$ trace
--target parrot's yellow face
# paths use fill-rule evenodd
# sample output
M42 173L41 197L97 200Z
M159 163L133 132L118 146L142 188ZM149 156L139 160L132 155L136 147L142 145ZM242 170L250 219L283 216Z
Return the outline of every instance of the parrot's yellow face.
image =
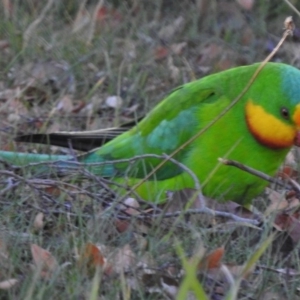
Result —
M291 147L293 145L300 146L300 105L298 104L295 109L292 115L288 109L284 107L279 108L281 119L268 112L260 105L255 103L251 100L249 100L246 105L245 111L246 119L247 124L250 131L257 141L262 144L268 147L276 149Z

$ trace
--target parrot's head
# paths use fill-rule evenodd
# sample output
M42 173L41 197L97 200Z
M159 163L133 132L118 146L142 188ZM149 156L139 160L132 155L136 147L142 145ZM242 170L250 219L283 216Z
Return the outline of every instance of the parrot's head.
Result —
M251 90L245 108L245 115L248 128L251 133L257 141L267 147L276 149L289 148L294 145L300 147L300 71L293 67L286 65L278 65L272 69L273 65L269 63L262 72L261 82L253 87L255 97L251 97ZM270 90L269 83L273 84Z

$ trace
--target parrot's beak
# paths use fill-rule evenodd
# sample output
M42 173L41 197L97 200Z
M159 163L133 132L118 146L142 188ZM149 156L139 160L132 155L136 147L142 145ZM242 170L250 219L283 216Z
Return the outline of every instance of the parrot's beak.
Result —
M296 127L296 133L294 141L294 145L298 147L300 147L300 105L299 103L296 107L295 111L293 115L293 119L295 123Z

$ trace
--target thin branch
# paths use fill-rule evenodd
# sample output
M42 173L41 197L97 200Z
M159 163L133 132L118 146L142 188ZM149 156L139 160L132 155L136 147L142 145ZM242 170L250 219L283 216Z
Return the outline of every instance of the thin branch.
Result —
M245 165L239 162L232 160L225 159L221 158L219 158L218 161L225 165L229 166L233 166L239 169L256 176L271 183L273 183L285 188L292 188L282 181L276 178L270 176L262 172Z
M170 213L166 213L163 218L171 218L180 216L185 215L206 214L209 215L216 217L223 217L228 218L241 223L246 223L251 224L256 226L260 224L261 223L259 220L251 219L240 217L232 213L220 211L216 211L208 208L209 207L203 207L205 208L195 209L191 209L184 211L178 211ZM138 215L134 217L140 219L144 219L148 217L149 216L145 214L143 215ZM151 214L150 218L157 218L161 217L161 214Z
M300 193L300 186L296 181L291 178L288 178L289 184L284 182L281 180L277 178L272 177L262 172L245 165L239 162L232 160L225 159L221 158L217 159L225 165L232 166L233 166L251 174L269 182L280 186L286 189L292 189L299 193Z

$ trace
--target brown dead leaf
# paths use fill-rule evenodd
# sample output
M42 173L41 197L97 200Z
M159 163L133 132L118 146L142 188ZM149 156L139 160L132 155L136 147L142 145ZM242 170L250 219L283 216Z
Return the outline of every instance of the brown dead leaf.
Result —
M81 100L77 102L74 107L72 111L72 113L79 113L86 105L87 104L83 101Z
M99 267L103 270L106 275L110 275L112 272L112 266L108 263L101 250L101 247L89 242L84 247L80 255L79 260L79 266L82 268L87 269L88 272L90 272L94 273L95 269Z
M80 258L81 262L89 265L92 267L100 266L104 266L105 262L105 260L99 248L95 245L91 243L87 243L85 246Z
M236 0L237 2L243 9L248 10L252 10L255 0Z
M44 190L47 193L53 196L57 197L61 195L61 189L59 187L53 186L47 186L49 187L45 187Z
M278 176L279 176L284 179L293 178L293 179L297 179L298 177L298 171L293 168L292 166L286 165L278 172Z
M299 219L295 218L296 217L291 217L291 224L288 230L288 232L290 236L295 243L296 245L300 240L300 223Z
M174 20L173 23L166 26L162 28L161 29L158 33L159 38L165 41L169 41L172 40L175 35L183 29L185 22L184 18L181 16L180 16Z
M44 214L41 212L39 212L35 217L33 225L34 229L38 231L42 229L43 229L44 225Z
M140 206L137 200L134 198L128 197L130 198L126 198L121 205L121 210L122 210L127 214L132 216L139 215L140 213L139 208Z
M110 264L112 267L114 272L118 274L120 274L127 271L134 266L134 264L136 261L136 256L132 250L130 245L126 244L125 246L117 250L116 254L109 258Z
M106 22L109 20L114 22L111 25L117 26L116 25L121 22L123 18L122 17L121 13L115 9L106 7L107 6L103 6L98 10L97 15L97 21L100 23Z
M59 111L65 112L67 113L71 113L74 109L72 96L71 98L71 95L66 94L68 95L64 95L58 102L56 106L56 110Z
M265 215L267 216L274 212L276 212L284 210L289 210L298 207L300 204L300 200L295 197L289 197L288 199L283 195L275 190L267 189L268 193L269 193L268 197L270 201L270 205L266 208Z
M294 243L298 243L300 240L300 226L299 213L295 213L294 215L290 215L286 213L279 213L275 218L274 222L274 226L277 230L282 231L286 231L288 234L292 239Z
M184 48L186 48L187 44L186 42L182 42L180 43L176 43L171 45L171 50L173 54L180 55L182 54Z
M43 278L50 278L53 273L57 270L58 266L58 264L54 256L48 251L42 248L35 244L31 244L31 251L33 258L34 263L37 271L40 272L40 276Z
M80 267L87 268L88 271L94 271L96 267L100 267L106 275L117 274L123 273L131 268L136 261L136 257L129 244L127 244L121 248L114 248L103 245L96 245L91 243L87 243L83 249L79 258L79 263Z
M126 220L116 219L114 222L115 225L119 233L122 233L128 230L130 226L130 222Z
M208 254L203 257L200 262L198 268L201 270L207 270L217 268L219 268L221 264L221 261L223 257L225 250L223 246L214 250Z
M6 280L0 282L0 290L7 290L11 288L16 285L19 281L16 279L12 279L14 278Z
M169 55L170 52L168 48L163 46L158 46L154 51L154 59L157 60L161 60L165 58Z

